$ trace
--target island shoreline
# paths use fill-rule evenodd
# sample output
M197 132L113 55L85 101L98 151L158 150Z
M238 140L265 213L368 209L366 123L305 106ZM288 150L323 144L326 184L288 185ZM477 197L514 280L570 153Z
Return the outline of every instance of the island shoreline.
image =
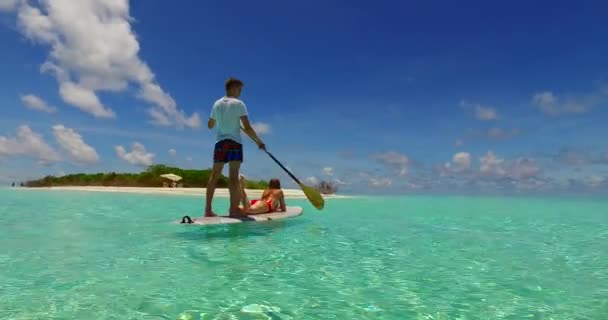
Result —
M197 196L206 197L206 188L179 188L157 187L127 187L105 186L53 186L51 187L25 187L13 188L20 190L41 190L64 191L76 191L99 192L129 193L142 194L157 194L174 195ZM297 199L306 198L302 190L298 189L282 189L286 199ZM245 189L249 198L259 198L262 194L264 190L260 189ZM229 192L228 188L216 188L214 197L229 197ZM328 194L322 196L326 199L338 199L353 198L353 196L343 195Z

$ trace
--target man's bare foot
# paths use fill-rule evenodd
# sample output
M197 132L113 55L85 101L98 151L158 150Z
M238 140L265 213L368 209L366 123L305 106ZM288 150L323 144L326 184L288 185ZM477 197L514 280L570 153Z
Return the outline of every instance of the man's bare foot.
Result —
M242 217L246 217L248 216L246 212L241 208L239 207L237 212L231 212L229 213L229 217L236 217L234 218Z
M212 211L206 211L204 215L204 217L215 217L218 215L216 214Z

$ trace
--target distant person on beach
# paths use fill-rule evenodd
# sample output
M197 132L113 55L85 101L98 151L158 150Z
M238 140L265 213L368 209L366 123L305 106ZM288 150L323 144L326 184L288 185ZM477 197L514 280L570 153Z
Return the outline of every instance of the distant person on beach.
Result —
M240 178L242 206L238 207L245 213L249 215L255 214L272 213L270 212L280 211L285 212L286 208L284 194L281 188L280 180L276 179L270 179L268 188L265 189L260 199L253 199L249 202L245 189L246 181L245 177L241 175Z
M241 195L241 191L239 187L239 179L240 167L243 161L243 148L241 140L240 125L242 121L244 131L257 142L259 149L266 150L265 144L261 141L252 127L248 118L248 113L244 102L238 99L241 93L243 82L234 78L229 78L225 84L226 95L216 101L212 107L211 114L207 124L209 129L217 128L216 142L213 155L213 168L207 186L205 212L204 216L209 217L216 216L212 209L212 202L217 183L225 164L229 163L229 184L230 202L229 215L234 216L242 216L243 214L238 206Z

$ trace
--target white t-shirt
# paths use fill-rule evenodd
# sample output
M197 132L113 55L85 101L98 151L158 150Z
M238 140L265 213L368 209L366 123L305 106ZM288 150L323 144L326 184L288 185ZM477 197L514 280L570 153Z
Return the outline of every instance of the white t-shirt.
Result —
M216 126L217 132L216 141L220 141L226 139L230 139L241 144L240 117L248 114L246 106L241 100L230 97L223 97L216 101L213 106L211 112L211 118L216 120Z

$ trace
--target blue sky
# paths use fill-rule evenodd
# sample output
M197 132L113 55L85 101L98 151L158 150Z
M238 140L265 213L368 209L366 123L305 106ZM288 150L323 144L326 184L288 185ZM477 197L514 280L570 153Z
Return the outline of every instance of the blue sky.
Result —
M8 182L73 172L139 171L152 162L200 169L210 167L214 133L205 128L212 103L223 94L224 79L233 75L246 82L242 97L269 150L303 180L311 184L321 179L335 181L345 193L465 192L470 193L605 193L608 189L608 62L608 24L608 5L604 2L512 2L501 4L477 1L450 3L334 1L282 2L277 1L214 3L196 1L168 2L39 1L0 0L0 88L0 180ZM277 176L291 187L290 178L270 159L246 139L243 172L253 178L266 179Z

